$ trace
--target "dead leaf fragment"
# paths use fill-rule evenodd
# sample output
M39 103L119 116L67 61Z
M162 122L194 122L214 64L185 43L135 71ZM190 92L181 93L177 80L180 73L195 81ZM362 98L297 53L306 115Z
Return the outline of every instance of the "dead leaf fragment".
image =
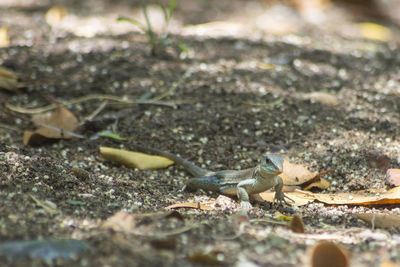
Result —
M346 250L331 242L322 242L315 246L312 253L312 258L311 262L313 267L349 267L349 260L348 253Z
M305 99L311 100L329 106L335 106L339 104L339 100L338 100L337 96L325 92L315 91L316 92L305 93L307 94L302 94L302 98Z
M298 233L304 233L305 231L305 227L302 218L297 214L295 214L292 219L290 223L290 227L293 232Z
M332 171L328 170L317 174L309 171L308 168L300 164L294 164L284 159L283 166L283 172L279 175L283 180L284 185L303 185L301 186L309 188L313 187L317 187L321 189L325 189L330 186L329 182L322 178L321 176Z
M396 186L400 186L400 169L388 169L386 173L386 180L388 184Z
M87 171L81 168L77 167L74 167L70 169L71 173L73 174L79 179L83 181L87 181L90 177L90 173Z
M303 189L306 190L312 190L310 189L315 188L322 189L323 190L328 188L330 185L330 183L326 180L322 178L313 181L312 182L308 184L306 183L302 185ZM322 172L319 174L316 175L318 176L322 173L327 173L327 171L323 172Z
M100 147L100 153L105 159L125 165L131 168L136 168L145 170L165 168L173 164L174 162L167 158L159 156L155 156L142 153L107 147Z
M368 159L368 162L371 167L379 169L385 172L389 169L390 163L390 159L388 156L384 155L379 155L379 154L377 155L370 155Z
M400 216L385 214L359 213L361 214L357 214L357 218L361 219L369 224L373 227L389 229L393 229L398 228L400 227Z
M212 202L202 203L192 203L188 202L184 203L179 203L171 205L166 207L168 209L186 208L205 210L214 210L214 208L209 205L215 202L213 200Z
M176 248L177 244L177 242L176 237L163 237L165 238L154 239L150 241L150 243L154 248L159 249L164 249L173 250Z
M46 12L45 19L48 24L53 27L57 26L66 16L67 15L67 11L65 7L61 5L56 5L52 7Z
M212 250L214 251L206 252L198 252L193 254L188 257L189 260L195 263L203 264L208 265L219 265L223 263L224 256L222 252L218 250Z
M34 131L24 131L24 145L38 145L45 141L49 139L68 139L78 135L74 134L73 131L78 127L79 123L77 119L74 114L64 107L58 104L56 109L50 112L43 114L33 116L32 120L38 128Z
M110 230L117 232L120 232L133 233L133 231L136 226L136 219L134 215L123 211L119 211L110 217L103 223L102 228Z
M9 27L7 26L2 26L0 29L0 48L3 47L8 47L10 44L10 40L8 34Z
M305 167L303 165L290 163L289 161L285 160L283 162L283 171L279 176L282 178L285 185L299 185L314 178L315 175L312 173Z
M18 78L16 74L10 70L4 67L0 67L0 88L10 91L14 91L18 88L18 84L17 80Z

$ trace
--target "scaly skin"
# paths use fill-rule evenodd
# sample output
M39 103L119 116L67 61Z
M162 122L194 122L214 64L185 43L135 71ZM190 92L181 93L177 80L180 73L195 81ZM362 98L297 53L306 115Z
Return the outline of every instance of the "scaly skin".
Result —
M279 155L273 154L264 154L259 165L253 168L242 170L235 170L211 171L203 169L184 159L171 153L160 150L139 145L134 145L136 149L146 153L154 153L168 158L183 166L185 170L192 174L196 178L188 179L185 189L194 191L200 189L217 192L227 195L237 195L243 209L251 209L250 198L251 195L260 193L274 187L275 193L274 202L276 201L280 203L284 202L287 204L286 200L287 196L282 192L283 184L282 178L278 176L282 171L283 158Z

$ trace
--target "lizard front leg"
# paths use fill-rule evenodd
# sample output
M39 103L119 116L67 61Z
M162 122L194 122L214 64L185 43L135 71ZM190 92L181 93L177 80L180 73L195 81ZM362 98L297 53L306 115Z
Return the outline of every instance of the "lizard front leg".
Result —
M248 210L252 208L252 205L250 204L249 197L249 193L247 189L250 185L250 188L255 182L255 180L253 179L246 179L248 180L241 181L241 182L237 184L237 195L240 202L241 208L245 210Z
M283 188L283 181L281 177L277 176L274 178L275 188L274 186L275 191L274 202L278 202L280 205L283 201L286 204L288 204L285 198L286 198L294 202L293 200L284 194L282 190Z

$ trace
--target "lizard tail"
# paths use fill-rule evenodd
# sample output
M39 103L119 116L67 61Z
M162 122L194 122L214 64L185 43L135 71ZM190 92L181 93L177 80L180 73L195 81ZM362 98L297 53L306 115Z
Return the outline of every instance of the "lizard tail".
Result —
M168 158L176 163L180 165L193 176L195 177L199 177L206 176L210 171L203 169L184 159L180 157L169 152L163 151L155 148L147 147L141 145L135 144L133 144L134 148L140 151L140 152L156 154Z

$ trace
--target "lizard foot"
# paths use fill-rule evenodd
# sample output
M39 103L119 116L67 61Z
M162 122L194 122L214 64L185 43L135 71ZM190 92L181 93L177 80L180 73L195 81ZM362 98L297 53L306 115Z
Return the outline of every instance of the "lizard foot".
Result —
M241 208L241 209L246 210L250 210L252 208L252 204L251 206L250 202L246 201L242 201L240 202Z
M285 200L287 199L291 201L292 203L296 203L295 202L294 200L290 198L282 192L276 192L274 198L274 203L276 202L280 204L285 203L287 205L291 205Z

